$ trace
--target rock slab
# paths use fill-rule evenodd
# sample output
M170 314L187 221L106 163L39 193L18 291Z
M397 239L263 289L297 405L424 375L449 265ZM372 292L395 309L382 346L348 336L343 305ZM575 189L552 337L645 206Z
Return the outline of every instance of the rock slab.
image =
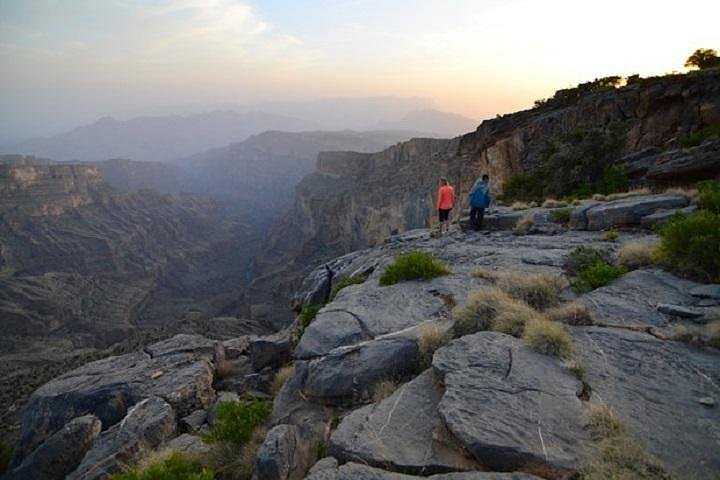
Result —
M534 352L524 342L508 335L492 332L481 332L455 340L434 353L433 369L443 379L446 389L438 408L444 423L480 463L496 471L524 471L551 478L565 478L570 476L580 467L578 454L586 440L581 402L578 397L583 386L556 358Z

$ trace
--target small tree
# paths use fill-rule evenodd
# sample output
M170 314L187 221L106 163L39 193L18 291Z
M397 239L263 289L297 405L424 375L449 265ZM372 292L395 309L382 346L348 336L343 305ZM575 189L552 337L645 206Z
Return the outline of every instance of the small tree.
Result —
M720 56L719 58L715 49L701 49L696 50L686 61L684 66L687 68L697 68L701 70L709 68L720 67Z

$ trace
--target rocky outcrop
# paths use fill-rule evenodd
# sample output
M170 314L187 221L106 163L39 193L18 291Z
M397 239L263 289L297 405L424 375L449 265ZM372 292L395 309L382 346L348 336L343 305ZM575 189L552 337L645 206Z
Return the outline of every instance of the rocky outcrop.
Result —
M427 478L431 480L540 480L536 476L519 473L506 473L476 472L441 474L421 477L390 472L383 470L356 463L347 463L341 466L333 466L319 470L306 478L309 480L353 480L357 479L370 480L418 480L422 478Z
M682 208L688 205L688 199L682 196L664 195L650 195L634 197L600 204L591 207L584 212L587 218L587 230L602 230L612 227L618 227L640 225L643 218L652 214L659 210Z
M267 250L261 254L257 264L259 274L251 288L252 313L260 318L283 316L282 311L268 307L268 290L292 292L312 265L348 252L380 243L393 234L429 226L435 219L434 197L440 175L447 176L456 189L460 203L457 211L467 207L467 195L474 181L484 172L490 175L495 193L500 192L504 182L514 174L529 171L541 165L554 138L565 137L577 131L622 125L620 146L611 161L626 165L634 183L660 185L689 183L716 175L717 141L687 150L677 149L679 138L720 122L720 71L711 70L685 75L672 75L650 79L620 88L562 97L561 102L484 121L475 131L452 140L413 139L374 154L324 153L319 157L316 172L304 178L297 187L294 208L271 229ZM289 295L274 298L289 302ZM501 228L509 228L510 218Z

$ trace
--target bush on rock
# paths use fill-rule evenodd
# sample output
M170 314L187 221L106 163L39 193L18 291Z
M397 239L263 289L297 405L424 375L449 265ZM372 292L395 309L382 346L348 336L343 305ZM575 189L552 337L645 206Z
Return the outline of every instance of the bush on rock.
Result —
M388 266L380 278L379 282L381 286L386 286L409 280L430 280L450 273L447 267L443 262L424 252L418 251L406 254L397 256L394 262Z

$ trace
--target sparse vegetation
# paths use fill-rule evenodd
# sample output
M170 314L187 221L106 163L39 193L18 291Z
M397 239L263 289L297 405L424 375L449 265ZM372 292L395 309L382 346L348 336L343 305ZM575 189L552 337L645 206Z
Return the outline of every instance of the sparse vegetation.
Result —
M554 355L564 359L568 359L572 357L574 349L571 339L567 331L560 324L544 319L539 319L530 322L526 325L523 338L532 349L545 354Z
M581 271L577 280L572 283L573 289L578 293L585 293L608 284L623 275L627 271L623 268L614 266L604 262L599 261L591 266Z
M652 192L649 188L643 187L621 192L615 193L610 194L606 196L606 200L609 201L619 200L629 198L648 195L652 194Z
M715 348L720 349L720 320L716 320L707 324L706 327L708 334L708 345Z
M678 142L682 148L689 148L701 145L703 143L708 140L716 140L720 139L720 125L716 126L708 126L686 136L681 137Z
M298 328L297 337L301 338L304 333L305 329L313 322L316 317L321 307L317 305L305 305L302 309L300 314L298 318Z
M673 187L665 189L664 193L668 195L672 195L683 196L687 198L691 202L697 201L698 196L699 192L696 188L678 187Z
M550 209L567 207L568 203L569 202L563 201L562 201L550 198L551 199L546 199L542 204L543 209L544 208L552 208Z
M616 230L612 229L605 232L604 232L603 236L603 240L608 241L614 242L615 241L619 238L619 232Z
M592 247L584 246L580 246L571 252L565 259L564 264L564 268L569 275L573 276L577 276L581 271L585 270L600 261L606 263L610 263L611 257L609 252Z
M286 382L291 378L294 373L294 365L286 365L279 369L275 375L272 383L270 389L272 396L275 397L280 391Z
M603 201L601 202L607 201L607 196L603 194L595 193L597 194L593 194L591 198L596 201Z
M511 205L511 209L515 211L524 210L526 210L530 208L529 204L525 202L515 202Z
M126 473L113 475L109 478L112 480L213 480L215 477L213 470L202 466L198 461L190 459L176 452L174 452L162 460L152 464L144 468L139 468L133 469Z
M269 402L254 398L252 399L244 399L237 402L223 402L218 405L217 410L217 418L212 430L205 438L208 443L219 442L229 442L237 445L241 445L249 441L254 430L265 422L271 411L271 406Z
M11 460L13 452L12 446L4 441L0 441L0 474L6 471Z
M329 302L334 300L339 291L351 285L355 285L364 283L366 279L360 276L349 276L341 279L334 285L330 294L329 298Z
M497 274L495 282L498 287L512 297L521 300L534 308L542 310L555 305L559 302L559 294L566 285L562 277L557 275L544 273L518 272L503 272Z
M588 428L591 435L597 443L597 447L591 460L584 470L584 480L625 479L650 480L667 480L671 478L658 463L648 456L641 446L630 437L622 423L607 405L591 404L588 416Z
M657 245L646 242L638 241L631 241L623 244L618 253L618 264L629 270L633 270L648 265L652 264L656 255Z
M536 311L531 308L526 306L514 305L514 308L510 308L501 312L493 319L492 326L492 330L517 337L522 337L525 331L526 325L531 322L538 320L542 318Z
M701 70L711 68L720 67L720 57L718 57L716 50L712 49L701 48L696 50L689 56L684 65L687 68L697 68Z
M392 380L386 379L376 384L373 389L373 402L378 403L393 394L398 387L398 384Z
M418 341L419 354L421 359L421 367L426 368L430 366L434 352L439 348L447 344L450 340L450 336L449 332L437 325L431 324L426 324L419 328Z
M264 427L258 426L253 431L248 441L239 447L235 442L223 441L217 442L212 444L210 450L205 459L214 471L218 480L251 480L256 456L258 450L265 438L267 431Z
M472 277L481 278L486 280L493 281L497 278L499 272L485 268L479 268L472 273Z
M720 319L709 322L709 323L703 326L696 326L676 325L674 328L673 340L699 347L703 347L708 346L720 349Z
M662 241L657 254L657 258L660 263L672 271L681 275L707 282L720 282L720 227L720 215L707 210L700 210L688 216L677 215L659 229Z
M545 313L550 320L575 326L591 325L594 323L591 315L586 306L577 302L570 302L548 310Z
M525 235L529 233L534 225L534 220L533 216L528 214L524 216L517 221L515 226L513 229L513 233L520 235Z
M554 210L550 213L549 218L551 222L562 224L566 224L570 221L571 215L571 209L562 208L560 209Z
M446 275L450 273L447 267L443 262L424 252L418 251L398 256L393 263L389 265L380 278L379 283L383 286L395 284L402 281L417 280L429 280L441 276Z
M698 183L698 201L702 209L709 211L715 214L720 214L720 181L714 180L706 180Z

